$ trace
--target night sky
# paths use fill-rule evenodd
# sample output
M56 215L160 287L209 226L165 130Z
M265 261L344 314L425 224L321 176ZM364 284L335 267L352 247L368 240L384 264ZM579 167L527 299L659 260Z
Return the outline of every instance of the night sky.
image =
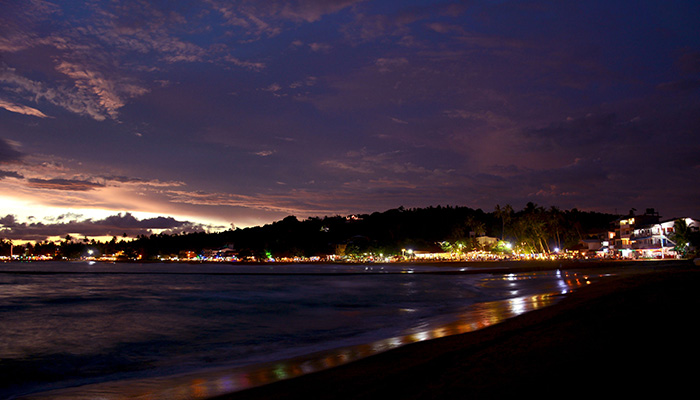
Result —
M67 235L103 236L224 229L260 225L294 215L300 218L384 211L391 208L457 205L492 211L496 204L511 204L517 211L530 201L542 206L613 213L654 207L665 218L700 215L700 1L356 1L352 0L242 1L0 1L0 239L37 240Z

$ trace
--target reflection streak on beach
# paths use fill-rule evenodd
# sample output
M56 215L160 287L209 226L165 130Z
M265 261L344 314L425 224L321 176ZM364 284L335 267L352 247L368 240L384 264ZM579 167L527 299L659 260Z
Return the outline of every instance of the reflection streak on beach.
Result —
M267 384L334 367L413 343L476 331L501 322L509 318L552 304L560 298L561 293L548 293L497 301L475 304L452 322L403 336L389 338L362 345L348 347L283 361L261 365L245 369L222 370L187 376L158 378L149 380L98 383L81 388L36 395L27 398L78 399L158 399L167 398L175 400L203 399ZM569 291L588 282L578 277L565 280L562 276L561 286ZM507 276L502 279L513 279Z

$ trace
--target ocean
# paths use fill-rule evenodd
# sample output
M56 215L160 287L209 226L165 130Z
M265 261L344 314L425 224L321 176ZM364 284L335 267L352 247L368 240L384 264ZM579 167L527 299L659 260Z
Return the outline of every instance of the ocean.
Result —
M49 391L45 398L157 398L188 399L205 398L329 367L416 341L474 330L555 301L564 294L601 277L560 270L540 272L495 274L462 265L383 265L301 264L278 265L58 262L16 263L0 263L0 399L41 397Z

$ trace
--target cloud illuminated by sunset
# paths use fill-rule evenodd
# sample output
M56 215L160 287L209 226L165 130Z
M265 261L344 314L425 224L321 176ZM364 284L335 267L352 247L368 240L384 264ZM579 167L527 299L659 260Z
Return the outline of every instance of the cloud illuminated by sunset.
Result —
M547 206L609 212L655 207L664 217L699 216L700 146L700 5L693 2L631 1L606 2L418 1L407 3L356 0L240 1L203 0L190 2L95 1L88 4L45 1L0 3L0 219L15 227L0 226L5 237L53 235L62 227L55 218L61 215L76 215L70 229L101 225L111 217L153 222L168 217L188 228L223 229L268 223L292 214L302 217L381 211L401 206L460 205L492 211L495 205L510 203L517 209L530 201Z

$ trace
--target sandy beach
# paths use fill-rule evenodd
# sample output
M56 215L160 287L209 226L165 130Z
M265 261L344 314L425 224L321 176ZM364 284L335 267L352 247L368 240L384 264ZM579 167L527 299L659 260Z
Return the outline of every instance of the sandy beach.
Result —
M413 399L497 398L529 395L549 398L591 395L600 396L631 395L660 396L675 398L685 395L694 388L698 350L696 320L700 306L698 294L700 271L691 261L649 262L646 273L612 278L578 290L555 305L528 313L476 332L412 344L331 369L223 396L217 399L351 399L390 398Z

